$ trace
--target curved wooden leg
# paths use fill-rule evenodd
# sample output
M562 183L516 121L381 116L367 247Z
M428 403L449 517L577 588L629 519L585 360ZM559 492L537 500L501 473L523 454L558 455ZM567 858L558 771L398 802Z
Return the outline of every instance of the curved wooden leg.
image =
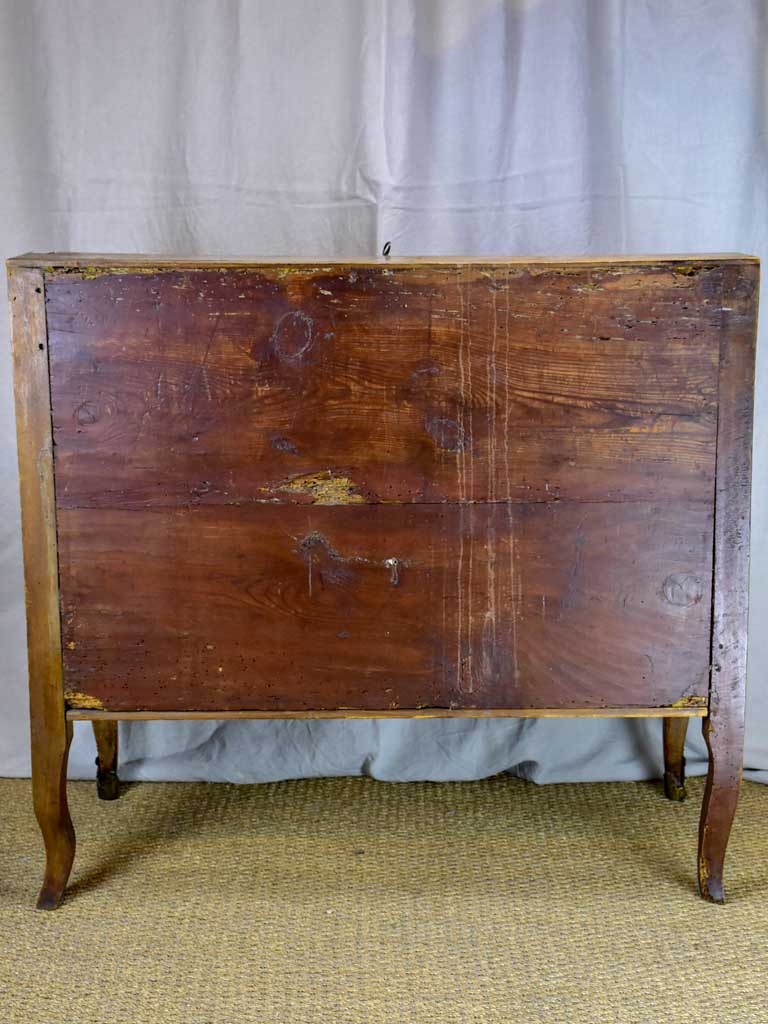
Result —
M723 878L724 859L739 795L741 776L743 740L743 720L713 721L711 716L703 719L703 731L709 753L709 767L700 821L698 870L700 892L705 899L717 903L724 903Z
M685 740L689 721L687 717L664 718L663 726L664 766L664 790L666 798L676 801L683 801L686 795L685 784L685 761L684 752Z
M62 722L61 730L51 730L36 740L33 732L32 759L32 783L35 814L43 837L46 855L46 864L44 880L37 902L37 908L43 910L54 910L61 900L68 880L75 854L75 835L67 804L66 785L67 759L72 736L72 722Z
M113 800L118 798L120 794L119 779L117 773L118 745L118 722L111 720L93 720L92 725L97 747L97 789L98 797L103 800Z
M743 754L747 641L751 447L755 345L755 320L752 303L757 289L756 271L745 275L728 269L724 275L718 394L717 466L715 492L714 545L714 574L709 714L703 721L703 731L709 754L709 767L700 822L698 870L700 891L704 898L717 903L723 903L723 862L739 794Z
M26 603L30 714L32 785L34 808L45 845L46 863L44 882L36 905L41 909L53 909L61 899L72 866L76 840L66 800L66 767L73 726L67 722L62 671L59 593L57 571L56 507L53 482L53 445L49 399L48 346L45 313L45 282L40 270L23 270L12 279L13 344Z

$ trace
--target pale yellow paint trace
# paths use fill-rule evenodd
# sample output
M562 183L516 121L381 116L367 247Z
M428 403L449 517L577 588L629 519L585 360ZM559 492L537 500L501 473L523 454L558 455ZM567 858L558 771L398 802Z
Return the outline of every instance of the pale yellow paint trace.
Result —
M65 702L69 705L84 709L103 710L104 706L101 700L93 696L76 691L70 690L64 690L64 696Z
M365 503L365 497L358 492L353 481L343 476L336 476L329 470L318 473L314 473L292 478L280 484L277 489L283 492L298 494L309 494L313 499L313 504L328 505L360 504Z

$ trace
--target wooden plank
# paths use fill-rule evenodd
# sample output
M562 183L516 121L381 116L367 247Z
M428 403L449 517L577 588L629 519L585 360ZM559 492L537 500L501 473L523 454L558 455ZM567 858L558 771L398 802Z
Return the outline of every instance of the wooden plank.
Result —
M579 500L711 501L714 475L717 366L722 268L716 265L587 265L564 268L520 266L283 267L109 275L60 275L48 284L57 491L60 508L126 508L266 502L324 504Z
M266 720L289 719L301 720L320 719L344 720L462 718L636 718L657 717L680 719L703 717L708 713L706 707L666 708L633 707L581 709L432 709L400 709L396 711L357 711L352 709L329 711L211 711L133 711L115 712L71 707L67 711L67 719L99 722L103 721L198 720Z
M42 273L36 270L14 269L9 278L9 297L12 325L14 375L27 618L28 657L34 709L41 711L43 719L58 713L63 718L60 627L58 598L55 505L52 463L51 418L48 376L46 326Z
M390 265L398 266L449 265L572 266L617 264L662 266L672 263L716 264L757 262L757 257L741 253L621 254L562 256L558 257L534 256L507 256L491 254L484 256L400 256L348 259L234 256L203 257L174 254L100 253L54 252L42 253L30 252L7 260L9 266L41 268L50 274L59 270L86 271L96 270L107 273L121 272L125 269L142 271L147 268L223 268L263 266L367 266Z
M71 705L110 710L398 710L404 708L581 708L701 704L707 694L712 530L710 509L703 505L550 502L533 504L433 505L203 507L133 511L100 509L62 510L58 518L67 700Z
M710 712L704 723L704 733L709 751L709 768L700 824L699 849L699 882L702 895L715 902L723 902L723 863L739 793L743 758L748 612L751 466L755 354L759 266L730 267L725 271L720 359L714 546L714 581L711 660Z
M62 677L61 641L57 570L57 554L47 342L43 274L38 270L12 267L9 274L9 299L11 316L27 626L33 802L46 847L46 872L37 907L49 910L58 904L74 858L75 839L66 799L66 763L73 728L65 717Z

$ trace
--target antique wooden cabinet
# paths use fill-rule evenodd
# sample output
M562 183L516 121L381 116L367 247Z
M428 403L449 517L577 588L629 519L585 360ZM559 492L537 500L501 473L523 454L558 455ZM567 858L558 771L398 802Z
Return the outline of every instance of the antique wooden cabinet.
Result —
M758 263L740 255L572 260L446 259L362 261L244 261L44 253L9 260L27 599L34 801L48 859L39 907L56 907L67 883L76 845L64 788L72 719L91 719L97 732L101 795L116 796L117 720L135 718L494 716L656 716L664 719L667 795L683 793L683 742L689 717L702 718L711 758L700 828L698 871L702 895L721 902L723 860L739 788L743 733L751 425Z

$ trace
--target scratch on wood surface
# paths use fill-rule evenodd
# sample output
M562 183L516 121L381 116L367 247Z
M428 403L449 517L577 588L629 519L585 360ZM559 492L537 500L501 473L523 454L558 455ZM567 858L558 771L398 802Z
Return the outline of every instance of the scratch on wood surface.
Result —
M273 350L278 357L291 363L299 363L311 348L314 341L314 322L312 318L300 310L294 310L286 313L278 320L271 337L271 342Z
M70 690L65 690L64 695L65 703L71 706L97 710L103 710L104 706L101 700L93 696L78 691Z
M495 519L489 515L487 519L486 538L486 558L488 605L484 634L483 654L485 679L491 678L494 671L497 645L497 605L501 606L501 596L497 594L497 578L496 567L497 545ZM489 430L490 448L489 471L489 494L491 501L496 501L497 423L497 339L498 325L496 297L498 286L495 269L492 278L491 300L492 308L492 332L491 347L486 356L486 388L490 398Z
M313 504L322 505L340 505L365 503L365 497L358 492L356 484L347 477L334 475L331 471L327 470L319 473L313 473L291 478L283 482L276 489L280 491L297 494L309 494L313 499Z
M307 564L307 583L309 596L313 596L313 579L315 573L322 583L333 585L348 585L354 582L355 576L352 566L384 567L389 573L391 586L399 587L402 580L402 571L414 563L407 559L389 557L379 560L360 555L342 555L324 535L317 531L313 531L300 540L298 549Z
M429 416L425 421L425 426L438 448L456 454L462 454L470 445L470 439L467 435L462 423L449 417L441 416Z
M576 527L573 538L573 559L568 572L566 589L561 603L563 607L572 607L576 605L580 582L579 578L582 570L582 557L585 537L584 533L585 517L581 517Z
M211 388L207 368L204 364L201 368L201 378L206 397L209 402L213 400ZM207 352L206 357L207 359Z
M456 447L457 465L457 487L460 504L459 547L457 563L457 581L456 585L457 603L456 673L457 687L460 692L464 690L464 646L463 633L464 629L463 584L465 516L466 484L464 461L464 445ZM456 267L456 285L460 313L458 355L459 383L457 417L457 433L459 437L465 437L464 420L464 403L465 383L464 360L464 304L461 279L461 269Z
M510 614L511 618L512 668L512 683L517 684L519 676L519 666L517 637L518 595L516 572L516 547L514 533L514 516L512 498L509 437L510 403L510 335L509 330L510 310L509 267L505 275L505 325L504 422L504 456L505 488L509 551L509 580L511 603Z
M473 581L475 537L475 507L474 454L463 452L464 466L469 468L469 545L466 624L466 647L467 651L469 692L474 690L473 611L474 585ZM462 395L462 405L466 402L469 422L468 434L472 438L474 425L473 421L472 338L471 328L472 310L472 298L470 289L466 303L466 338L467 348L466 357L467 378L466 382L467 390L466 396ZM463 292L468 292L466 275L462 273ZM462 297L462 309L465 309L465 298Z
M48 478L51 455L51 444L47 440L38 451L36 462L36 469L39 483L43 487Z
M67 275L84 280L90 280L105 276L128 275L154 275L166 268L151 266L139 266L135 265L123 266L118 265L65 267L49 265L42 268L43 272L47 274L56 274Z

